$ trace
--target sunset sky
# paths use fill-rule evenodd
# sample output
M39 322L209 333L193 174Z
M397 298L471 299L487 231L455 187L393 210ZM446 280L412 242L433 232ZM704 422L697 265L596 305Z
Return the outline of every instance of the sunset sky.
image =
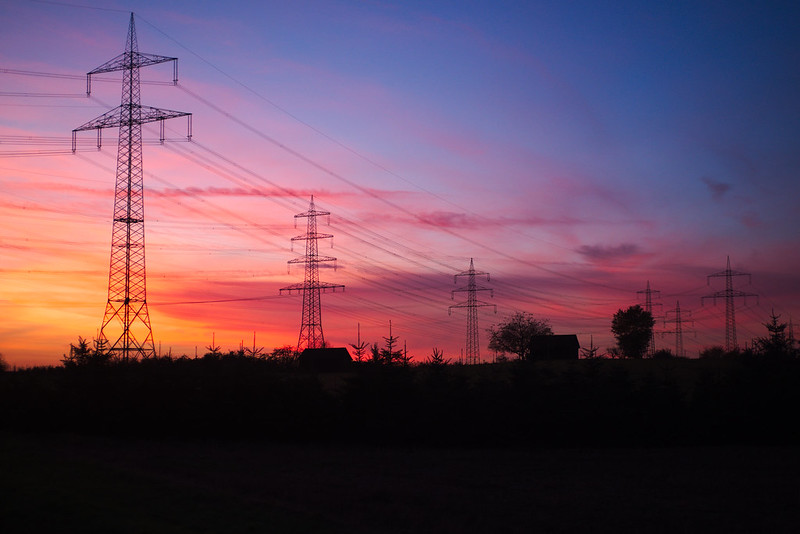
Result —
M466 314L447 307L466 298L452 278L470 265L492 274L481 299L498 307L480 309L482 357L491 360L485 328L520 310L549 320L556 334L577 334L582 345L612 346L611 319L616 310L641 302L647 282L658 293L656 315L672 318L677 303L695 322L683 325L688 356L725 341L724 302L700 299L724 288L724 279L706 276L723 270L728 255L735 270L753 275L735 278L735 289L760 296L736 300L739 345L767 332L761 325L773 309L786 321L800 321L800 180L800 9L795 2L530 2L448 1L146 2L116 1L44 2L11 0L0 3L0 318L0 354L14 365L55 365L78 336L96 337L107 296L117 130L104 130L101 152L92 132L80 132L78 154L70 154L72 130L120 104L120 74L94 78L91 98L85 97L85 73L122 53L131 10L135 13L140 52L179 57L179 85L171 86L172 70L167 64L142 69L142 104L193 113L193 142L185 142L186 121L169 121L165 145L158 145L158 127L146 125L144 150L148 299L156 346L175 355L203 353L213 337L226 351L255 343L268 349L297 343L302 297L279 295L279 288L302 281L303 268L286 264L302 252L290 240L306 230L292 216L307 210L310 197L332 216L319 229L334 234L333 244L320 242L321 252L338 258L337 269L322 270L321 280L347 286L322 298L325 339L338 347L355 342L359 322L363 340L382 343L391 319L393 332L419 361L437 347L456 360L466 341ZM674 335L656 336L657 347L674 348ZM656 331L675 329L659 317Z

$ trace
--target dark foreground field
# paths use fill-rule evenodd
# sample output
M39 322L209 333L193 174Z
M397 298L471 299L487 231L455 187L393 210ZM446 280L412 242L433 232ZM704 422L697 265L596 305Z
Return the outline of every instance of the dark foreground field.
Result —
M0 519L3 533L32 532L138 533L339 532L361 533L402 532L667 532L796 532L800 519L800 462L797 449L781 447L710 447L638 449L480 449L396 448L274 444L255 441L147 440L59 435L4 434L0 448Z
M346 532L350 533L415 532L492 533L505 532L797 532L800 518L800 361L587 361L409 368L363 365L338 373L313 373L268 361L233 359L160 361L92 368L49 368L0 373L0 533L17 532L223 532Z

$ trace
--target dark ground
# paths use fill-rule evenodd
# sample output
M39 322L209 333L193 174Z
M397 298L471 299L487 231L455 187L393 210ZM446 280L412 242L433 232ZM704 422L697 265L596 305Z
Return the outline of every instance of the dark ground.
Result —
M709 447L554 449L483 449L362 447L342 444L277 444L256 440L235 441L167 438L152 440L60 434L7 432L0 435L0 531L7 534L23 532L144 533L333 532L368 533L435 532L448 533L565 532L796 532L800 521L800 450L793 447Z
M24 532L139 533L396 533L611 532L615 533L800 532L800 361L737 360L525 362L478 366L418 366L412 368L360 365L339 373L310 373L269 361L234 358L142 362L83 368L46 368L0 373L0 534Z

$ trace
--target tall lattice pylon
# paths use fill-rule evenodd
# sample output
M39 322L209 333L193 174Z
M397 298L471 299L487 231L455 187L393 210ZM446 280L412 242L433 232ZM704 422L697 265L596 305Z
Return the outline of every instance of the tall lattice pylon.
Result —
M738 349L736 330L735 309L735 298L758 297L757 294L734 290L733 285L733 278L739 276L747 276L750 281L751 274L731 270L730 262L730 258L728 255L726 270L708 275L707 280L709 286L711 278L718 277L725 277L725 289L700 298L702 303L708 298L713 299L716 305L716 298L724 298L726 306L726 329L725 350L729 352Z
M637 295L645 295L645 310L655 318L655 315L653 311L653 306L661 306L661 303L653 303L653 296L660 297L660 291L651 290L649 279L646 285L646 289L637 291ZM651 332L650 339L648 344L647 353L651 358L655 353L656 348L655 343L655 332L654 328Z
M160 121L163 141L163 120L184 116L189 117L189 137L191 137L191 114L182 112L147 107L140 104L139 68L173 61L174 83L177 83L177 58L139 53L133 13L131 13L129 28L124 52L87 74L87 96L91 91L91 75L122 71L122 97L120 106L73 130L73 153L75 149L77 131L97 130L98 150L101 145L101 132L103 128L119 127L119 136L107 305L98 337L113 357L122 361L154 356L155 350L146 296L142 143L142 124Z
M458 304L449 306L448 313L450 314L454 308L467 308L467 328L465 362L468 364L475 364L480 363L480 351L477 309L480 307L493 306L496 314L496 305L486 303L477 299L477 293L480 291L489 291L493 297L493 289L478 286L476 278L480 276L486 276L486 280L489 281L489 273L475 270L473 260L471 257L469 269L454 276L454 283L457 283L458 277L467 277L467 286L458 289L452 290L451 295L453 299L456 292L467 292L467 300Z
M322 324L321 293L329 289L335 292L336 289L346 287L342 285L319 281L319 264L325 262L336 262L336 257L318 255L318 240L333 238L332 234L317 233L317 216L330 216L330 212L317 210L312 195L308 211L295 215L295 222L299 218L307 218L307 230L306 234L292 238L292 244L296 241L305 241L305 256L288 261L288 264L305 264L305 275L304 282L281 288L280 292L302 291L303 299L301 325L297 347L298 351L308 348L323 348L325 344Z
M683 343L683 336L684 332L689 332L682 327L686 323L695 323L691 318L691 312L684 311L683 316L681 310L679 301L676 301L676 309L667 311L664 322L674 324L675 326L674 330L664 330L662 334L675 334L675 350L674 355L677 357L685 357L685 353Z

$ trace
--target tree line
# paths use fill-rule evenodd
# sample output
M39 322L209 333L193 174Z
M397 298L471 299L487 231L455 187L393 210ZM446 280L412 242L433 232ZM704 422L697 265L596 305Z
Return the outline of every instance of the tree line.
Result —
M585 359L604 357L615 359L641 359L646 357L654 332L655 320L652 314L637 304L624 309L619 309L612 318L611 330L616 341L616 346L608 348L603 355L600 350L591 340L589 347L581 348L581 356ZM489 349L503 355L510 354L523 361L536 359L537 355L533 353L532 339L537 336L554 334L548 319L536 319L531 313L518 312L509 316L503 321L487 330L489 337ZM780 320L780 315L776 315L773 311L768 320L762 324L767 330L766 335L754 338L749 349L742 350L726 351L721 347L716 346L708 347L699 354L700 358L717 358L760 357L772 360L800 358L800 345L788 331L788 324ZM653 353L652 357L659 359L679 357L666 348Z
M582 358L641 359L647 356L650 342L653 336L655 321L653 316L638 304L617 311L612 318L611 329L617 344L603 352L591 341L589 346L580 349ZM497 362L512 359L523 361L537 360L532 341L535 336L554 335L549 319L540 319L527 312L515 312L486 330L489 336L488 348L495 353ZM800 358L800 346L788 331L788 324L773 312L764 324L767 334L753 339L750 347L744 350L725 351L720 345L706 348L698 355L703 359L722 359L760 357L772 360ZM392 334L390 327L388 336L383 337L383 345L361 341L349 344L355 362L395 366L407 366L417 364L446 365L454 363L440 348L434 346L427 359L417 360L399 345L399 337ZM237 350L224 351L212 341L201 358L211 360L250 358L269 361L280 366L292 366L298 355L297 348L287 345L268 351L263 347L247 347L240 345ZM70 344L69 353L64 355L61 362L66 367L103 366L116 363L104 339L88 340L79 336L77 342ZM678 357L666 348L650 354L657 359ZM8 368L0 354L0 371ZM156 357L162 359L176 359L169 353ZM180 359L190 359L184 354Z

